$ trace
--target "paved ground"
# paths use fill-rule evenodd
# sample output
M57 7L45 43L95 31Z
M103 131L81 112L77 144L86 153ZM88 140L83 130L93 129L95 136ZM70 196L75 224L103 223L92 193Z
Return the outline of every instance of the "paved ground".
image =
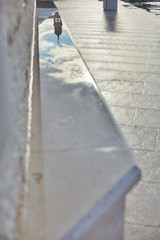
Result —
M119 10L117 16L111 12L104 13L102 7L102 2L95 0L67 0L58 2L59 9L62 16L67 24L79 51L91 72L110 108L113 114L124 134L137 159L138 163L142 170L142 180L129 195L127 201L125 236L125 240L160 240L160 157L160 17L121 1L119 1Z

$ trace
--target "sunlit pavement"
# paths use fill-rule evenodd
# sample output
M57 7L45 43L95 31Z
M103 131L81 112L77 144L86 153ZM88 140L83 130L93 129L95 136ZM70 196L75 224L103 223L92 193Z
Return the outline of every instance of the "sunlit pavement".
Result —
M97 0L67 0L55 2L72 35L77 48L93 76L121 129L130 146L135 154L138 164L142 170L142 180L128 196L126 214L125 240L159 240L160 238L160 175L160 17L146 11L124 2L120 1L117 15L112 12L104 13L102 6L102 2Z

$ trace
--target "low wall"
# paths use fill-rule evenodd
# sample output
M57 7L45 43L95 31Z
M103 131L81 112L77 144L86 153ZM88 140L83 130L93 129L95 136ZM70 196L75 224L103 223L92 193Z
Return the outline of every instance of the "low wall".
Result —
M0 77L0 238L1 240L5 239L14 240L18 238L17 229L18 229L19 213L20 209L19 202L21 186L24 180L23 171L26 144L27 116L27 106L28 90L30 75L31 51L33 26L34 6L34 1L30 0L1 0L0 3Z

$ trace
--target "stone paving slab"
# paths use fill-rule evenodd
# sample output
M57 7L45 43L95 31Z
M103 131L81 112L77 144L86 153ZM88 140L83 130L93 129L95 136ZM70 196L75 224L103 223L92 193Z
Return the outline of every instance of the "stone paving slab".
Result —
M124 134L134 152L138 162L142 169L142 181L133 191L128 197L127 204L125 240L160 240L160 216L159 212L160 206L160 189L159 185L160 179L160 85L160 17L138 8L128 3L120 1L117 14L111 12L105 13L102 6L103 3L97 0L74 0L56 1L56 4L71 33L77 48L101 91Z
M128 93L118 93L103 91L103 94L108 104L116 106L127 107L131 108L135 108L139 109L140 106L143 109L159 110L160 108L160 96L154 95L146 95L138 94L132 93L134 94Z

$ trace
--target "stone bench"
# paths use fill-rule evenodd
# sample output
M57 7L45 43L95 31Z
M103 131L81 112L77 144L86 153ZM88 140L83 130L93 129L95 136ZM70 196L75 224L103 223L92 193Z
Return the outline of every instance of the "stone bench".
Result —
M48 240L54 239L55 240L122 240L123 236L125 205L125 198L127 193L140 178L140 171L136 164L129 148L94 81L72 41L65 23L63 21L62 29L55 26L52 18L46 20L39 25L39 43L40 65L41 95L42 129L42 135L43 145L42 149L35 149L43 156L44 178L44 199L46 235ZM60 36L57 43L57 38L56 34Z

